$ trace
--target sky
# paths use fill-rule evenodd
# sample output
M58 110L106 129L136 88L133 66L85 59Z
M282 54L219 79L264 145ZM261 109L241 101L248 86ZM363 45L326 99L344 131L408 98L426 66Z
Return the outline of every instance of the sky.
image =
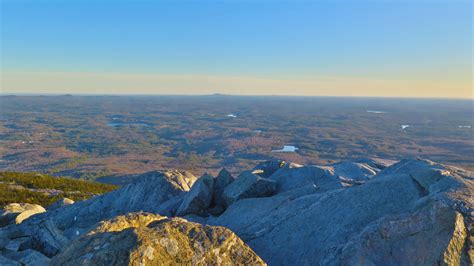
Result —
M145 94L208 94L212 93L260 95L365 96L380 97L474 98L472 86L473 68L473 5L471 0L317 0L310 1L244 0L161 1L140 0L0 0L1 18L1 70L1 93Z

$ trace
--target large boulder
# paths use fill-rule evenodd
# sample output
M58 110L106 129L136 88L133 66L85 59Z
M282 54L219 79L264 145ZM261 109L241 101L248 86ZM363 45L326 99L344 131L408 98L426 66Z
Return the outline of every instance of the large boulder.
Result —
M4 249L8 244L10 240L8 236L4 234L1 234L0 237L0 250Z
M221 227L207 226L187 221L181 218L168 218L157 215L141 213L117 217L111 221L100 224L97 228L75 240L53 259L52 265L163 265L185 264L194 265L225 265L229 264L244 265L261 265L265 264L247 245L228 229Z
M174 171L160 172L153 171L143 174L132 183L109 193L70 205L66 208L60 208L50 211L45 214L40 214L21 225L21 231L32 237L36 249L49 256L53 256L58 253L65 244L71 240L90 230L98 222L131 212L141 211L145 211L167 215L173 215L181 203L182 198L195 182L197 178L188 172L175 170Z
M25 265L30 266L28 265L35 266L46 266L50 265L50 259L39 252L38 252L34 250L29 249L22 251L18 252L15 254L13 256L15 260L21 263L21 265Z
M58 227L53 219L46 219L32 227L23 228L22 232L23 231L31 237L33 245L35 248L44 254L51 257L58 253L58 252L71 240L64 235L62 230ZM76 229L76 236L80 232Z
M472 265L474 252L472 246L474 203L474 173L424 160L405 160L384 169L368 180L358 185L343 186L339 175L329 173L318 167L287 169L282 169L270 176L286 189L269 198L250 198L237 201L228 208L222 215L208 219L207 224L224 226L232 230L269 264L282 265L288 264L309 265L321 264L326 265L350 265L354 264L375 265L418 265L451 264ZM291 178L296 182L304 181L305 186L290 186ZM302 188L311 188L311 183L316 186L314 190Z
M214 187L214 179L211 175L205 174L199 180L195 182L190 191L186 193L180 206L177 211L176 215L183 216L193 214L203 216L207 215L207 210L211 203Z
M304 166L302 167L285 167L274 173L269 179L274 180L277 184L277 189L279 193L310 185L315 185L319 187L321 192L352 186L352 182L347 179L342 179L329 169L325 169L318 166Z
M49 206L47 207L48 211L49 211L64 207L65 206L71 205L75 203L74 200L67 198L63 198L58 200Z
M10 251L15 252L19 251L24 250L31 246L31 238L29 237L20 237L18 238L12 239L8 241L8 242L4 247L4 249Z
M213 194L214 205L219 206L225 206L225 201L223 197L223 194L226 187L231 184L234 180L233 176L225 169L222 169L219 173L215 179L214 186L214 196Z
M360 158L356 160L355 159L355 163L363 164L373 169L376 169L380 171L396 163L397 161L392 160L388 159L376 158Z
M354 162L346 161L328 165L316 166L318 165L300 166L289 163L285 165L275 172L268 178L276 181L278 185L278 192L282 192L289 191L293 189L310 185L316 185L319 189L318 193L322 193L331 190L340 189L362 184L372 178L384 169L390 163L381 160L365 159L361 159Z
M252 169L253 173L265 178L269 177L274 173L287 164L285 161L281 160L271 160L269 161L265 161L260 163Z
M355 236L346 243L337 259L345 265L353 265L362 263L374 265L383 265L389 261L399 265L422 265L426 264L461 265L467 264L466 258L463 258L463 249L466 245L467 232L463 215L443 204L435 201L429 201L412 214L403 214L384 217L369 224L360 234Z
M321 168L329 170L334 174L342 178L349 179L357 181L366 181L370 179L382 170L374 166L376 165L366 162L354 162L345 161L337 163L326 166L321 166Z
M125 215L121 215L109 220L101 221L95 228L88 232L89 235L107 232L119 232L129 228L134 228L146 226L151 223L157 221L168 218L166 216L162 216L158 214L149 213L143 212L139 212L135 213L129 213Z
M272 195L276 192L277 186L276 182L269 179L263 178L250 172L244 172L233 182L225 188L223 195L224 200L227 206L231 205L233 203L238 200L248 198L267 197Z
M400 174L408 174L417 184L421 190L425 193L429 193L432 185L436 183L450 174L449 170L443 166L430 161L424 160L407 160L405 159L395 164L391 167L385 169L380 173L381 175Z
M5 257L1 255L0 256L0 265L5 266L19 266L22 265L18 262Z
M376 159L370 159L364 158L353 162L349 161L345 161L327 165L314 165L304 166L296 165L292 163L288 163L284 165L268 178L274 180L278 183L278 192L289 191L293 189L310 185L315 185L320 188L318 193L322 193L331 190L345 188L364 183L372 178L392 163L391 161Z
M3 209L0 214L0 227L6 226L11 223L19 224L31 216L37 214L42 213L46 211L42 206L36 204L22 203L13 203L6 205Z
M227 208L212 216L186 215L186 219L164 217L174 215L181 206L199 206L199 211L207 208L210 213L215 203L218 178L214 179L214 186L204 179L192 186L196 178L189 179L179 172L151 173L116 191L62 208L33 216L18 225L12 224L0 229L0 254L10 260L13 253L34 249L50 257L60 254L52 260L57 264L155 264L158 259L168 264L224 264L229 260L236 260L238 264L260 263L249 247L270 264L325 265L445 265L472 265L474 260L474 173L425 160L403 160L394 164L385 164L377 161L365 160L321 166L299 166L288 164L280 168L267 178L254 174L255 170L246 171L233 181L223 172L222 196ZM125 214L143 210L154 214ZM208 194L214 195L208 206ZM245 255L233 248L241 247ZM207 199L202 203L202 195Z
M175 170L164 172L149 172L136 179L134 182L119 189L98 197L85 201L76 203L68 208L58 209L54 219L57 225L62 229L68 229L69 236L76 235L77 229L80 233L86 231L97 222L130 212L145 211L166 214L177 211L162 208L163 205L172 206L177 208L176 204L171 204L171 202L175 203L176 198L185 194L193 185L197 178L188 172Z
M267 217L274 213L280 206L284 206L289 202L294 201L302 197L309 196L318 192L318 188L312 184L289 191L277 194L270 197L252 198L241 199L228 207L225 212L218 216L209 218L205 223L212 225L223 225L228 227L246 242L258 236L265 234L269 230L273 230L272 224L280 222L279 220L272 221ZM260 230L253 226L257 221L264 220L271 224L263 225L259 224ZM290 216L291 215L290 210L286 209Z

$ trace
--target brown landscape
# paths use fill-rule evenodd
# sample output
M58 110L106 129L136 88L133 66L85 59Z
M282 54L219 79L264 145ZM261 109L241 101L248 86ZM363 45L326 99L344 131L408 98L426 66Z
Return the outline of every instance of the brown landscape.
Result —
M472 123L472 101L452 100L420 100L353 98L246 97L218 95L203 96L1 96L0 101L1 157L0 168L9 171L37 172L114 183L126 182L136 174L158 169L179 169L190 170L197 174L207 172L215 174L224 167L233 173L237 173L252 166L256 160L281 159L302 164L323 164L366 157L393 159L420 157L461 166L471 170L474 165L474 143ZM285 145L290 145L299 148L294 152L271 152L280 149Z

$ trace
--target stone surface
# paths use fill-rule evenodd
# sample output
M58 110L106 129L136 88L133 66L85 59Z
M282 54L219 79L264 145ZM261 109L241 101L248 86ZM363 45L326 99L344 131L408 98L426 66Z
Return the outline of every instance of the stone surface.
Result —
M21 238L16 238L9 241L4 247L5 250L13 251L15 252L23 250L31 246L31 238L27 237L19 237Z
M309 185L316 185L321 188L321 192L329 190L344 188L344 184L341 179L329 170L316 166L304 166L302 167L297 167L293 168L285 167L274 173L269 179L274 180L277 184L277 188L278 192L283 192Z
M22 203L12 203L5 206L2 211L0 215L0 227L2 227L14 222L14 223L19 224L23 222L26 219L33 215L41 213L47 211L41 206L36 204Z
M470 265L473 261L469 254L472 249L472 243L467 236L472 235L472 222L474 194L473 173L459 169L440 165L424 160L405 160L385 168L364 182L354 186L343 186L339 175L318 167L306 167L291 169L281 169L271 176L282 189L272 197L239 200L229 207L221 216L208 219L207 224L226 226L238 235L270 265L284 265L288 264L307 265L321 264L338 265L364 264L369 265L399 265L440 264L459 261L463 264ZM303 188L302 184L313 184L316 188L300 194L295 192Z
M29 227L24 229L24 231L30 231L29 234L32 240L33 246L38 250L44 254L48 256L53 256L70 241L68 238L64 236L63 231L59 229L53 219L45 219L38 223L32 226L33 228Z
M97 228L75 240L51 261L53 265L172 265L177 264L200 265L226 265L230 264L243 265L263 265L264 263L247 245L228 229L221 227L205 226L187 221L181 218L168 218L144 213L124 216L102 224ZM143 214L147 218L140 218Z
M462 250L465 244L466 230L462 215L446 206L437 202L431 201L412 214L406 215L387 216L370 224L358 235L354 237L342 248L341 253L337 260L346 265L360 264L362 262L373 265L381 265L389 261L399 265L416 265L431 264L460 265Z
M276 170L267 179L255 174L256 169L246 171L234 180L226 172L221 172L222 185L218 185L220 179L209 177L198 179L183 172L173 171L166 174L154 172L144 175L133 183L111 193L31 217L18 225L14 223L0 229L0 244L7 246L19 239L30 245L18 246L17 250L34 249L52 258L56 264L76 265L87 264L153 264L157 258L170 263L220 264L234 259L243 263L263 263L255 254L271 265L472 265L474 260L474 174L469 171L424 160L405 160L395 163L370 159L320 166L301 166L288 163ZM12 260L16 251L3 249L1 255ZM223 207L216 203L217 194L221 194L226 203ZM187 218L166 218L177 213ZM213 216L198 216L203 211L209 212ZM236 251L240 247L246 255Z
M143 212L139 212L137 213L129 213L125 215L121 215L109 220L103 221L100 222L97 227L92 230L88 232L89 235L108 232L120 232L128 228L147 227L150 223L168 218L166 216L162 216L158 214L155 214Z
M369 180L386 167L390 163L388 162L370 159L361 159L356 162L341 162L329 165L321 166L309 165L311 166L295 166L289 163L270 176L270 179L275 180L278 184L278 190L279 192L291 190L300 187L313 184L317 185L320 189L320 193L331 190L349 187L356 185L359 185Z
M223 195L224 200L227 206L228 206L241 199L249 198L266 197L273 195L276 191L277 185L275 181L269 179L263 178L250 172L244 172L233 182L225 188Z
M183 216L193 214L203 216L207 216L207 210L210 206L213 194L214 186L214 179L211 175L205 174L200 178L196 181L188 193L184 196L181 204L177 211L176 215Z
M28 233L32 237L34 242L39 250L48 256L53 256L59 252L64 245L66 243L91 229L95 224L103 220L109 219L122 214L139 211L145 211L163 214L174 214L181 203L181 198L190 188L198 178L188 172L175 170L166 172L151 172L144 174L134 182L119 189L103 195L73 204L65 208L61 208L47 212L27 221L28 223L23 226L23 231Z
M331 169L333 173L341 177L359 181L365 181L371 178L381 171L381 170L374 165L368 162L360 163L362 162L340 162L333 164L329 165L326 169Z
M5 248L8 244L10 240L7 236L2 234L1 236L0 234L0 250Z
M45 212L45 209L42 207L38 205L36 208L27 210L19 214L15 219L15 223L18 224L22 223L25 220L34 215Z
M16 260L24 265L29 266L46 266L50 265L50 258L49 258L38 252L30 249L27 250L19 252L16 256Z
M65 206L74 204L75 202L72 200L68 198L63 198L50 205L47 209L48 209L48 211L54 210Z
M225 188L233 182L234 180L233 176L225 169L222 169L219 173L215 179L214 185L213 200L213 205L215 205L217 209L220 208L224 210L226 204L223 195Z
M22 265L18 262L5 257L1 255L0 256L0 265L5 266L19 266Z
M274 173L287 164L285 161L281 160L269 160L271 161L267 161L260 163L255 167L252 170L253 173L265 178L269 177Z

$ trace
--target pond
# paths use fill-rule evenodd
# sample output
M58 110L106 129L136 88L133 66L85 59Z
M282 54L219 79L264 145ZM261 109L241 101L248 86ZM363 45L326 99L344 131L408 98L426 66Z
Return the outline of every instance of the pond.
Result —
M272 150L272 152L296 152L297 149L298 151L298 148L294 146L288 145L284 145L283 149L276 150Z

